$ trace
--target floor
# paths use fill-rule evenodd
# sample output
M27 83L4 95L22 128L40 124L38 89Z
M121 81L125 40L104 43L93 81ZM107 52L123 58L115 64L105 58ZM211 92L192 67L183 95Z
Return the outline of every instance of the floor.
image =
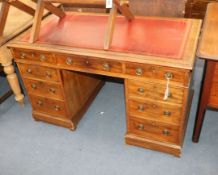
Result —
M31 107L26 97L25 102L25 107L22 107L15 103L12 96L0 106L0 175L64 175L68 174L83 175L119 175L123 174L128 175L186 175L217 175L218 169L218 141L217 137L218 133L218 112L210 111L207 112L199 144L192 143L191 139L195 117L200 84L202 72L202 63L198 62L195 71L195 81L194 85L195 93L184 144L183 152L181 158L178 158L167 154L132 146L125 145L124 136L126 128L125 123L125 109L123 89L123 84L107 82L81 121L75 132L56 126L46 124L42 122L35 122L31 117Z

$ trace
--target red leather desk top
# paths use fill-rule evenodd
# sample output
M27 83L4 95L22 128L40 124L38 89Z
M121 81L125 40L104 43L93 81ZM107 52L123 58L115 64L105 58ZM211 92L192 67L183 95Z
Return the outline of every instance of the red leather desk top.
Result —
M115 27L112 44L110 50L117 52L128 52L145 55L149 55L177 59L182 59L182 55L189 31L191 23L182 19L175 20L171 19L152 18L138 17L130 23L123 17L117 17ZM80 48L97 49L103 50L105 36L108 16L89 15L80 15L73 13L69 13L61 20L56 17L45 23L41 28L39 37L37 43L67 46ZM29 37L28 33L21 41L27 41Z

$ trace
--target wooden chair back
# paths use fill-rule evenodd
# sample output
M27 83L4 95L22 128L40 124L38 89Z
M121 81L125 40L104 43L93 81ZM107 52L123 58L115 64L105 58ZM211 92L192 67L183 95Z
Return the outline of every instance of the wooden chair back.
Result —
M38 2L36 11L34 19L33 26L29 42L32 43L36 41L39 35L41 22L42 19L42 15L45 7L50 8L50 11L59 17L62 18L65 16L65 12L53 6L53 8L51 3L72 4L79 6L92 6L93 4L93 7L98 6L105 8L106 4L106 0L82 0L84 1L78 0L39 0ZM134 17L129 8L129 4L127 0L111 0L112 2L112 8L111 8L108 22L107 27L106 36L105 34L104 48L105 50L109 49L110 46L112 41L114 28L115 23L115 19L118 11L123 15L127 18L126 19L130 21L134 19Z

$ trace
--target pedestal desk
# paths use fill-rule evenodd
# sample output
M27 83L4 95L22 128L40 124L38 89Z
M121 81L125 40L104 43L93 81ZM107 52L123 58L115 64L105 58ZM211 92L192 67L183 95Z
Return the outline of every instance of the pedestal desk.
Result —
M125 136L125 143L169 153L180 157L188 118L189 111L192 99L192 92L191 88L193 65L194 67L196 47L201 24L200 20L168 18L144 17L136 17L136 19L129 23L122 17L117 17L115 27L113 40L110 49L106 51L103 47L105 28L107 20L107 16L103 15L68 13L60 22L55 16L43 21L39 37L36 43L32 44L28 43L29 37L29 33L24 34L19 41L10 44L9 47L17 63L29 96L32 106L34 119L44 121L69 128L73 130L76 128L77 124L103 84L101 76L109 76L123 78L125 82L126 117L127 129Z
M199 43L199 46L197 54L200 58L205 59L204 77L203 78L200 97L199 102L194 131L193 136L193 141L198 143L200 135L203 122L205 113L207 108L218 109L218 48L217 50L218 43L218 37L217 33L218 29L218 3L210 3L208 6L203 27L201 39Z

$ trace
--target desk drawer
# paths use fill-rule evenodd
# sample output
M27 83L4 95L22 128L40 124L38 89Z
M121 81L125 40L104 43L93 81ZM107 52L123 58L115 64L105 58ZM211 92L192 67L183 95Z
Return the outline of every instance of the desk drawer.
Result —
M36 96L34 95L30 95L30 97L32 105L34 111L41 112L47 114L49 114L56 117L67 118L67 114L65 106L65 103L63 101L55 100L43 97Z
M190 75L189 71L182 70L165 67L157 66L142 64L126 64L126 74L127 74L139 77L143 77L151 80L151 81L155 79L158 80L163 80L165 83L166 79L166 76L171 76L171 82L175 82L185 86L188 86L190 77Z
M14 55L15 59L19 59L31 61L41 62L50 63L54 63L52 64L56 63L56 60L54 56L53 58L53 55L49 53L45 52L38 51L40 52L30 50L26 50L24 49L20 50L14 49L13 52L14 50Z
M18 64L19 69L23 77L28 78L33 78L45 80L59 82L60 80L60 78L58 70L51 68L44 67L40 66L24 64Z
M24 78L25 85L29 94L36 94L40 96L45 96L51 98L59 99L63 99L63 97L62 88L60 84L54 83L50 83L42 81L34 80Z
M133 133L142 137L143 137L159 141L163 141L173 143L179 143L179 131L177 126L172 125L168 125L157 122L155 122L148 120L144 120L136 118L131 117L130 121L129 119L128 133Z
M128 81L128 85L127 90L128 88L128 93L129 97L133 97L145 99L157 100L163 102L169 102L175 104L182 104L183 100L184 90L184 88L179 88L171 87L170 85L170 91L169 96L167 100L164 100L165 90L166 92L166 86L159 84L145 83L142 81L130 80L126 80Z
M69 55L71 56L63 55L56 55L58 61L58 65L70 67L75 68L80 68L78 69L84 68L85 70L89 70L100 71L118 73L122 73L122 64L119 62L109 60L105 59L101 59L89 57L83 56Z
M171 124L179 124L181 119L182 107L179 107L175 105L171 105L162 103L158 103L155 101L148 101L150 100L142 101L134 100L130 99L128 105L129 105L128 109L131 116L135 116L135 117L151 119L152 120L165 122Z

